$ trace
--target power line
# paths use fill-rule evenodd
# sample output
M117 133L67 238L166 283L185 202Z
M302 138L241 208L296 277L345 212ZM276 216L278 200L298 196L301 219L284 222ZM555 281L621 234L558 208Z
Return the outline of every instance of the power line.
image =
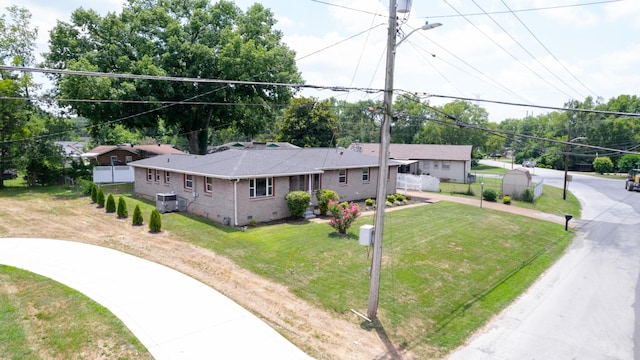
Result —
M499 11L489 12L488 14L494 15L499 14L504 14L524 12L529 12L551 10L566 8L579 7L619 2L624 0L606 0L604 1L599 1L584 3L577 4L559 5L543 7L531 8L520 9L505 11ZM434 19L449 18L454 18L462 16L483 16L488 13L469 13L467 14L457 14L443 15L427 16L422 18Z
M423 93L425 97L433 97L451 99L469 101L473 102L474 101L497 104L513 106L526 107L562 111L569 111L585 113L594 113L599 114L621 116L640 117L640 113L635 113L619 112L589 109L569 108L538 105L518 103L504 101L473 98L452 96L446 95ZM399 90L409 94L418 95L420 94L404 90Z
M529 33L547 52L559 65L579 83L593 95L597 96L593 90L592 90L575 76L546 46L542 42L530 29L510 7L506 4L504 0L500 0L503 4L520 23Z

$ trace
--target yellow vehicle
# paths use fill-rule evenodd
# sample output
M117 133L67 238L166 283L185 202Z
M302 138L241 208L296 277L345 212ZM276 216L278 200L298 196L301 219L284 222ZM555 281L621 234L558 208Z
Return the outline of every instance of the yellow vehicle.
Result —
M633 169L631 170L630 170L626 180L625 187L628 191L632 191L636 189L640 189L640 169Z

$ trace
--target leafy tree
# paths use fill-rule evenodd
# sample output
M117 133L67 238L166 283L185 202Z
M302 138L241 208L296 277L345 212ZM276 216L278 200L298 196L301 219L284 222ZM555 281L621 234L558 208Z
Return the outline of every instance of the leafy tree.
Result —
M254 4L244 12L231 1L181 0L130 0L124 6L120 14L110 13L103 17L92 10L78 9L73 12L70 23L60 21L50 34L50 53L45 55L45 65L52 68L209 79L228 79L269 83L301 83L301 78L295 63L295 54L282 41L283 34L274 28L276 21L272 12L259 4ZM163 118L166 126L173 127L188 137L191 153L205 153L211 130L232 127L249 136L259 134L274 115L271 103L287 103L294 93L289 87L266 85L227 85L203 83L106 78L54 75L59 95L66 98L94 98L120 100L194 101L211 103L211 105L190 105L186 103L162 108L156 103L139 104L125 103L61 103L72 107L77 114L89 118L94 124L126 118L122 123L139 128L148 128ZM234 104L230 106L212 105L220 103ZM130 117L145 112L145 115Z
M0 172L12 168L18 168L17 158L24 153L24 142L20 140L28 136L25 126L28 122L33 105L27 101L15 99L27 96L37 88L30 74L23 74L1 70L0 75L0 96L7 98L0 101ZM37 30L30 27L31 14L27 9L10 5L0 17L0 63L5 65L22 66L31 66L35 60L33 53L37 36ZM0 178L0 189L4 186L3 178Z
M630 154L625 154L618 160L617 165L619 169L620 172L624 172L625 173L632 169L636 169L636 168L640 167L640 155Z
M423 127L427 120L430 116L430 112L426 106L421 101L416 95L405 95L397 98L393 106L394 118L391 129L391 143L398 143L411 144L415 142L416 135Z
M315 98L310 98L300 97L293 100L287 108L279 125L280 133L277 140L286 141L298 146L305 147L328 147L333 146L337 123L337 116L331 112L331 104L329 100L319 100Z
M98 191L97 198L98 207L102 209L105 205L105 196L104 192L102 188L101 187Z
M380 136L379 130L380 125L379 121L381 113L379 110L382 106L382 102L360 101L352 104L342 100L338 101L332 100L334 106L333 111L336 115L338 119L338 132L336 144L346 148L351 144L356 142L367 143L379 142Z
M293 191L288 193L285 197L290 212L292 217L297 218L303 217L304 213L309 205L311 197L309 193L304 191Z
M154 208L151 213L150 217L149 226L150 232L155 233L157 233L161 231L162 223L161 217L159 212L158 210Z
M143 219L140 207L138 206L140 205L136 205L136 206L134 209L132 220L132 224L135 226L139 226L143 225Z
M109 194L107 198L106 204L106 208L105 209L107 213L115 213L116 211L116 205L114 197L112 194Z
M605 156L606 157L600 157L596 158L593 162L593 166L595 171L600 174L607 173L611 172L613 169L613 163L610 158Z
M118 218L123 219L128 217L128 211L126 202L123 197L120 196L118 200L117 209L117 214Z

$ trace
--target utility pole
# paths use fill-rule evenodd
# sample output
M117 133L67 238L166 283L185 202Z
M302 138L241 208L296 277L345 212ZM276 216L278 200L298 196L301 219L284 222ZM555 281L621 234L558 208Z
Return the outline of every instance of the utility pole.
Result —
M571 125L569 121L567 124L567 132L568 130L567 141L565 158L564 167L564 179L563 196L563 200L566 200L567 190L568 167L569 155L571 147L570 148L571 136Z
M389 18L387 48L386 67L385 84L383 106L383 122L381 128L379 155L378 185L376 194L377 204L374 229L372 266L370 276L370 288L368 308L367 314L369 319L374 320L377 318L377 313L379 297L380 274L382 258L382 245L384 225L384 217L387 187L387 180L389 171L388 166L390 135L390 124L392 120L393 80L395 60L396 36L397 27L396 8L396 0L389 0Z

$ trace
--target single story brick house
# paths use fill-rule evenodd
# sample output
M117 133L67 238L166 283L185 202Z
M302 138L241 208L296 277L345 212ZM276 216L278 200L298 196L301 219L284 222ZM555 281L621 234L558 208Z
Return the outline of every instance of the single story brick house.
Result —
M121 144L119 145L101 145L82 154L82 158L95 165L125 165L130 162L155 156L167 154L183 154L185 153L169 145L164 144L140 145Z
M438 178L442 181L447 181L461 183L467 183L469 174L471 169L472 153L472 145L445 145L423 144L390 144L390 158L400 163L399 172L417 175L430 175ZM378 157L380 144L378 143L355 143L350 145L349 149L361 153Z
M231 149L204 155L168 154L129 163L135 170L134 191L136 195L149 199L155 199L158 193L172 193L186 200L186 211L227 225L243 226L252 222L266 222L290 217L285 197L291 191L305 191L310 192L312 204L316 206L315 191L319 189L330 189L337 192L341 201L348 201L375 198L378 178L379 159L344 149L327 148L257 149L247 150ZM390 176L386 179L389 195L396 192L397 163L392 161L389 165Z

